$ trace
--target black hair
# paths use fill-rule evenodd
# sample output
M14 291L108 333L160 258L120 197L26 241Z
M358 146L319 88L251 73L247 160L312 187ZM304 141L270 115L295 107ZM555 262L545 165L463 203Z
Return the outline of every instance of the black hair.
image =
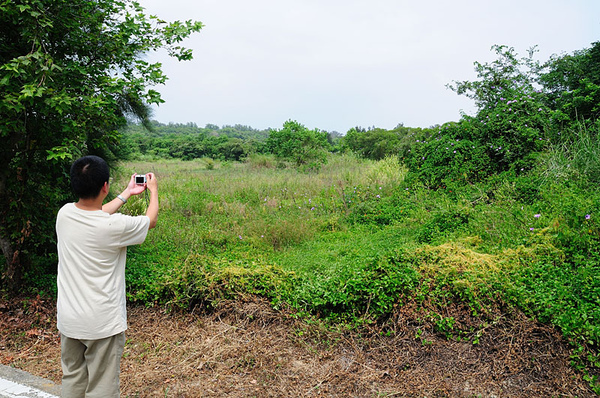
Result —
M105 182L109 182L110 174L108 165L101 157L90 155L77 159L72 165L70 171L71 186L74 193L81 199L92 199L98 196Z

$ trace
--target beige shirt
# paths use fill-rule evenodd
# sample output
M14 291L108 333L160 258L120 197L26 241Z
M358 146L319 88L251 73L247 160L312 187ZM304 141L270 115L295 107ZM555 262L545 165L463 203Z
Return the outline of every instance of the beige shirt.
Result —
M58 288L57 317L58 328L65 336L76 339L89 340L103 339L125 331L127 326L125 279L125 267L127 246L140 244L145 240L151 220L145 216L132 217L117 213L111 215L100 210L88 211L77 208L74 203L69 203L61 208L57 216L56 229L58 240L58 271L57 284Z

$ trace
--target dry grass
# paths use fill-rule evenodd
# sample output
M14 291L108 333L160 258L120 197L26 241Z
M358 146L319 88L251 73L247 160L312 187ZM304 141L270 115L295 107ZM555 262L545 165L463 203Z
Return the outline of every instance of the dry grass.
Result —
M470 397L548 397L552 396L579 397L593 396L582 376L569 366L569 348L554 329L530 320L519 313L499 314L482 333L478 346L466 341L446 340L418 321L420 309L413 303L400 308L384 323L357 331L327 329L318 322L309 323L296 319L290 313L274 311L265 301L250 298L247 302L225 302L210 313L168 313L164 309L136 307L130 309L130 324L122 367L122 395L133 397ZM60 382L59 340L55 325L53 302L37 299L28 301L26 311L21 300L12 300L0 305L0 362ZM449 306L449 315L466 323L473 321L465 308Z

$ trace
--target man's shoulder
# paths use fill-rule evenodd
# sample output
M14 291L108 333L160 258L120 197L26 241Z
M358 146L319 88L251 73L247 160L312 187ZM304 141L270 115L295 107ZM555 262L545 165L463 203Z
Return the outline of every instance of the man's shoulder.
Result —
M68 202L61 206L60 210L59 208L59 213L61 212L70 211L71 209L75 207L75 203L71 202Z
M73 210L75 207L74 203L66 203L60 208L57 214L57 220L63 218L64 216L69 214L73 212Z
M106 217L110 214L104 212L101 210L88 210L80 209L73 201L62 206L59 210L57 216L63 215L67 215L75 217L81 216L90 217Z

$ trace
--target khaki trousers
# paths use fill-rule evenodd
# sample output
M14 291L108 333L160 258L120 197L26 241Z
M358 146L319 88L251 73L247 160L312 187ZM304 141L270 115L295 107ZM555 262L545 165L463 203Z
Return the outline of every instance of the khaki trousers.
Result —
M98 397L105 398L113 397L118 398L120 395L119 384L120 360L124 350L125 336L124 332L114 336L98 340L84 340L74 339L61 335L61 361L63 373L62 384L62 398L94 398Z

